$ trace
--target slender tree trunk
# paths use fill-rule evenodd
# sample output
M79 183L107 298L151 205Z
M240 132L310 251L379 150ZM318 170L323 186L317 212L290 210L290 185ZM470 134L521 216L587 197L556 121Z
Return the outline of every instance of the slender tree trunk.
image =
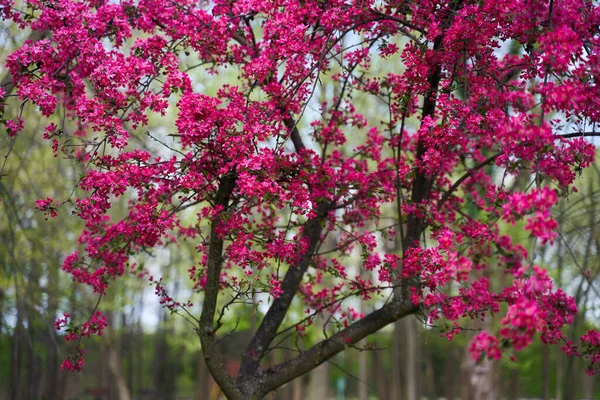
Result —
M41 396L42 400L51 400L63 398L62 387L60 384L60 376L61 372L59 368L59 339L54 326L54 321L56 317L58 306L57 301L59 296L58 287L58 272L60 268L59 258L55 254L54 261L49 265L48 276L48 287L47 292L48 298L48 302L45 340L47 352L47 356L44 376L44 383Z
M414 318L407 318L402 320L402 324L405 326L406 338L405 342L406 354L406 363L404 364L405 376L404 383L405 381L406 393L405 400L417 400L418 396L420 361L418 356L420 343L418 338L419 334L417 325L417 320Z
M543 351L542 356L542 373L543 395L543 400L550 400L550 355L549 351Z
M368 352L363 350L358 353L359 381L359 400L368 400L368 384L369 380L368 373ZM364 347L366 344L366 340L360 341L359 347Z
M377 391L377 399L388 399L392 398L390 395L390 389L387 378L390 374L385 368L383 360L383 354L389 354L379 350L373 351L374 365L375 383Z
M460 362L455 355L455 351L451 350L447 352L447 357L445 361L444 384L444 395L447 400L455 400L457 392L457 387L456 383L460 381L459 375L457 377L456 371L461 369L456 367L460 366Z
M498 367L496 363L486 358L477 363L472 359L466 346L463 356L464 357L463 366L463 374L466 380L463 384L462 393L462 400L495 400L500 398L497 392L497 382L495 370ZM479 321L476 325L477 328L487 330L491 329L491 320L488 319L482 322Z
M26 284L27 296L27 304L25 308L26 312L27 323L26 336L27 340L26 351L26 362L24 367L25 373L25 399L38 399L41 386L42 369L41 371L42 361L40 356L35 350L33 345L40 342L40 336L38 330L40 316L37 308L40 303L40 274L39 267L36 259L29 259L30 266Z
M519 371L515 368L511 373L510 382L509 380L508 397L507 395L508 400L518 400L519 384Z
M133 378L134 380L134 352L132 348L132 343L133 333L132 335L133 326L129 321L133 322L133 311L129 317L127 317L126 313L122 311L121 318L121 322L122 332L120 336L119 354L126 360L125 376L126 386L128 389L130 396L133 392L134 388Z
M498 398L493 381L493 370L494 366L491 360L485 359L472 367L472 371L470 375L471 397L474 400L495 400Z
M17 318L11 341L11 363L10 396L11 400L21 400L21 380L22 346L23 328L22 311L20 303L17 296ZM19 289L15 284L15 290Z
M556 349L556 383L555 394L556 400L563 400L563 376L565 355L558 346ZM564 264L563 251L563 244L562 240L558 240L557 247L557 271L558 275L557 280L558 287L563 287L562 282L562 276ZM562 215L564 215L564 210L561 202L559 218L562 218Z
M302 400L304 399L303 392L303 377L298 377L300 378L297 378L291 382L291 400Z
M6 296L3 288L1 286L0 288L0 332L4 331L3 330L3 326L2 322L4 321L4 302L5 296Z
M118 398L120 400L130 400L131 398L127 384L121 365L121 361L119 355L117 344L115 341L116 338L113 337L108 339L108 364L116 386Z
M426 384L422 394L427 396L429 399L436 400L438 395L437 390L436 378L434 368L433 355L429 346L426 344L422 346L425 364L426 378Z
M403 379L402 366L405 358L403 352L403 342L405 338L403 331L404 325L401 320L394 323L394 327L392 347L392 377L391 394L390 399L395 400L403 400L402 394L403 386Z
M210 375L203 357L201 351L198 355L197 366L197 377L195 399L198 400L205 400L209 398L210 392Z
M315 369L310 373L310 380L307 399L328 399L328 383L329 363L324 363Z
M143 341L144 335L139 318L136 324L136 329L138 340L135 341L136 363L135 375L136 389L137 397L140 397L140 393L143 386L143 375L142 366L144 365L143 348L144 350ZM142 311L143 302L140 306L140 316Z
M596 380L596 376L594 376L584 375L583 380L583 399L586 400L593 400L595 382Z
M167 399L166 387L168 384L168 379L167 364L170 358L170 349L166 339L166 334L164 325L166 320L166 315L163 309L160 312L159 322L162 326L159 327L155 336L153 364L153 377L154 399L157 400Z

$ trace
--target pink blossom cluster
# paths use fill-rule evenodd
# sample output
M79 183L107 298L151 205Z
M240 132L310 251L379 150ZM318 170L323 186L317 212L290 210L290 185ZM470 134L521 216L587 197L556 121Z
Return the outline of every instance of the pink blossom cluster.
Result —
M106 316L99 311L95 311L88 320L81 325L76 325L70 320L71 316L69 313L64 313L62 318L58 318L55 322L55 330L61 330L66 328L64 339L68 342L77 342L73 352L67 357L61 365L61 369L76 372L80 372L85 363L84 358L86 351L80 345L82 338L89 338L93 335L101 336L103 330L108 324Z
M600 370L600 332L592 330L588 330L581 338L581 341L583 345L582 353L584 357L588 364L586 371L589 375L597 374Z
M56 201L49 197L45 198L47 199L40 199L36 201L37 206L36 208L44 213L44 215L51 217L49 218L53 218L57 217L58 213L57 214L58 201Z
M73 372L80 372L85 364L84 357L86 354L86 350L77 346L73 353L69 354L67 358L63 362L60 367L62 371L63 370Z

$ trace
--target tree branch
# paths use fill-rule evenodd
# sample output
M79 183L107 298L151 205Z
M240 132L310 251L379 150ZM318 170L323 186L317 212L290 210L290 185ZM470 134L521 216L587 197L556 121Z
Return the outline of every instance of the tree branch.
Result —
M317 216L305 223L303 237L308 238L309 243L306 251L298 263L289 267L281 285L282 293L278 298L274 300L253 337L243 353L242 362L238 379L238 387L252 386L256 387L255 379L264 379L264 373L261 369L259 363L275 336L285 317L294 297L300 286L305 273L310 266L310 262L316 250L322 230L322 221L327 214L331 206L329 202L320 202L317 208Z
M568 138L589 137L600 137L600 132L591 131L583 131L579 132L573 132L566 134L561 135L557 135L558 137L563 138Z
M310 371L350 346L354 345L367 336L398 320L414 313L419 309L410 300L402 302L394 300L378 310L371 313L364 318L353 323L346 328L292 359L276 365L270 368L261 388L262 392L267 393L296 378Z
M437 209L439 210L441 207L464 181L473 175L473 173L488 165L497 159L503 153L501 152L495 155L488 158L477 165L471 169L470 169L460 178L446 191L441 199L438 203Z
M298 128L297 130L296 121L290 117L286 117L283 122L290 133L292 142L297 153L300 154L303 149L304 151L305 146L302 140ZM286 111L282 109L281 112Z

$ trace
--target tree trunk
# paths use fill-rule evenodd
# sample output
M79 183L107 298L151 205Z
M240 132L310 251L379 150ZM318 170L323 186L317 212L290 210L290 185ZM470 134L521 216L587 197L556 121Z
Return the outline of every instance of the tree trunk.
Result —
M426 387L422 389L422 394L427 396L428 399L436 400L438 396L437 389L436 378L434 368L433 355L429 346L425 343L422 347L424 355L425 366L426 376Z
M596 376L590 376L586 374L583 378L583 399L586 400L591 400L593 399Z
M457 383L460 379L455 372L460 369L456 367L461 365L456 356L455 351L451 350L447 352L447 357L445 361L444 384L444 395L447 400L455 400L457 393Z
M367 361L368 352L364 350L358 353L359 380L358 385L359 383L358 393L359 391L359 400L368 400L368 359ZM359 347L364 347L366 344L366 340L360 341Z
M143 353L144 345L143 340L144 336L142 328L140 319L137 320L136 327L136 335L138 339L134 341L135 345L136 359L135 379L136 391L138 397L140 397L140 393L143 386L143 372L142 367L144 364L144 357ZM141 302L140 309L140 318L143 311L143 302Z
M542 373L543 395L543 400L550 400L550 362L549 351L542 351Z
M11 400L17 400L21 399L21 379L22 347L23 328L22 315L22 308L17 296L17 319L11 340L11 363L10 396ZM14 289L18 291L17 284Z
M382 355L387 353L383 353L383 351L377 350L373 352L374 358L374 365L375 381L377 392L377 399L390 399L389 386L386 378L389 374L385 368Z
M519 371L515 368L511 373L511 374L508 391L508 397L507 395L508 400L518 400L519 382Z
M48 304L46 322L47 327L45 337L47 356L44 376L44 383L42 391L42 400L50 400L63 398L62 384L60 386L60 376L61 372L59 368L60 363L59 358L59 351L58 344L60 339L57 334L54 325L54 321L57 316L59 291L58 284L58 272L60 269L60 263L58 255L55 255L54 261L49 265L48 276L48 287L47 291L48 299Z
M304 399L303 394L303 387L302 380L303 382L303 377L299 377L292 381L291 384L292 388L291 393L291 400L302 400Z
M394 323L394 328L392 346L392 369L391 367L392 377L391 394L390 399L395 400L402 400L403 378L402 367L404 359L403 349L404 333L403 331L404 325L401 320Z
M122 370L121 363L117 346L115 342L115 337L108 339L108 364L116 386L117 390L118 400L130 400L131 398L127 385L125 377Z
M39 267L36 259L30 259L31 264L27 276L26 291L27 289L27 304L25 308L26 312L27 324L26 334L27 340L27 346L25 346L26 360L24 368L25 372L25 399L39 399L40 393L42 372L41 368L42 364L42 360L39 354L35 350L33 346L41 341L38 330L40 315L37 308L40 304L40 293L41 289L39 284L40 278L40 274Z
M493 363L488 359L484 359L480 363L473 366L470 376L471 396L472 400L496 400L497 397L493 382Z
M418 353L419 353L419 345L417 321L415 318L406 318L401 321L405 327L406 336L405 345L406 363L404 364L405 376L404 382L405 382L406 393L405 400L417 400L418 396L419 373L420 365Z
M328 381L329 363L324 363L315 369L310 373L310 380L308 392L308 399L328 399Z
M463 384L461 400L495 400L499 398L496 388L497 384L495 371L496 367L496 363L486 358L477 363L472 359L467 346L464 351L463 374L465 380ZM477 324L480 329L489 330L492 321L488 319Z

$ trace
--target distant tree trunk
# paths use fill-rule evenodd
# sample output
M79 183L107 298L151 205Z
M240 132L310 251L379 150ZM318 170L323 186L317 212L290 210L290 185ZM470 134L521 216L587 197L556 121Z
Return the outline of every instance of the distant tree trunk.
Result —
M38 343L38 339L35 330L35 326L33 323L28 326L28 330L30 334L29 338L31 345L27 346L28 350L28 355L26 387L27 391L26 399L40 399L40 392L42 381L42 367L43 361L41 356L37 353L33 347L33 343Z
M122 332L120 336L120 340L119 353L126 361L125 378L127 387L131 396L133 392L134 388L134 353L132 343L133 333L132 335L133 326L130 322L125 312L121 312L121 320ZM133 312L131 315L131 322L133 322Z
M508 397L507 395L508 400L518 400L519 384L519 372L517 369L513 369L511 373L508 390Z
M1 286L0 288L0 332L2 332L3 328L2 322L4 321L4 312L3 314L4 308L4 302L5 296L6 296L3 288Z
M367 360L368 352L364 350L358 353L359 381L359 400L368 400L368 358ZM359 347L364 347L366 344L366 340L362 340L364 341L359 342Z
M460 372L460 362L456 356L454 351L451 348L447 353L444 369L444 395L447 400L455 400L457 393L457 382L461 380L456 373L458 369Z
M121 367L121 362L115 337L114 336L108 340L108 365L112 374L116 387L119 400L130 400L131 398L127 385L126 380Z
M374 359L374 367L375 383L377 391L377 399L390 399L390 388L386 379L389 375L389 372L385 368L382 355L387 354L380 350L373 351Z
M405 400L418 400L418 395L420 364L419 355L418 357L420 341L418 340L419 334L417 323L418 321L414 318L406 318L401 320L401 322L405 327L406 338L404 342L405 347L406 361L404 365L405 375L405 379L404 379L406 391Z
M496 363L486 358L477 363L472 359L467 346L464 352L463 375L466 379L462 388L461 400L495 400L500 398L497 392L497 383L495 370L497 366ZM482 322L478 321L476 327L481 329L488 330L491 328L491 320L488 319Z
M153 386L155 391L154 400L171 400L171 395L169 392L169 388L170 384L169 379L168 363L171 356L169 344L167 342L165 329L163 325L158 330L155 336L155 347L153 361ZM166 318L165 310L160 310L160 324L164 325Z
M556 385L555 392L556 400L563 400L563 379L564 363L565 357L563 353L558 346L556 349ZM563 248L563 244L562 240L558 240L557 245L557 283L558 287L563 287L562 277L564 265ZM561 218L565 211L563 210L562 203L560 203L559 218Z
M303 377L299 377L297 378L291 382L291 397L290 395L291 400L302 400L306 397L303 396Z
M210 375L203 356L201 352L197 355L197 375L195 397L196 400L205 400L209 398L210 394Z
M22 339L24 334L23 323L23 314L21 302L20 303L18 292L19 289L15 279L15 283L17 314L16 322L11 341L11 363L10 372L11 376L10 381L10 398L13 400L21 400L21 373L22 365L21 367L22 359Z
M590 376L586 374L583 378L583 399L586 400L591 400L593 399L594 391L594 387L596 379L596 376Z
M47 356L44 376L44 383L42 386L41 400L49 400L60 399L64 397L63 392L63 387L60 383L60 376L61 372L59 368L60 363L59 358L59 339L54 326L54 321L57 316L58 302L58 272L60 268L59 256L55 255L54 260L49 266L48 275L48 287L47 291L48 299L47 317L46 322L47 327L45 336L45 341L47 352Z
M315 369L310 373L310 379L307 399L328 399L328 387L329 363L324 363Z
M38 326L40 318L37 308L40 303L40 294L41 289L39 284L40 274L36 259L31 259L30 263L26 286L27 296L27 304L25 308L27 321L27 327L26 331L27 343L25 347L25 352L26 356L24 368L25 376L25 399L38 399L40 394L42 372L41 368L42 364L41 356L34 349L34 344L40 342L39 337Z
M570 357L566 359L566 366L564 372L564 391L563 393L566 400L575 400L575 395L579 377L583 372L582 370L580 375L576 372L575 363L575 357ZM588 285L587 289L583 290L584 283L586 279L582 277L577 291L575 295L575 301L580 310L585 307L591 285ZM568 336L571 341L576 342L577 330L583 320L582 315L584 315L584 311L580 311L580 314L576 315L570 329ZM587 270L587 259L585 259L583 268Z
M436 379L434 368L433 355L429 346L425 344L426 345L422 346L425 365L426 377L426 384L424 390L422 390L422 394L427 396L430 399L434 400L438 398Z
M135 345L136 359L135 379L136 385L136 393L139 398L141 390L143 387L143 372L142 367L144 364L144 358L143 353L144 345L143 340L144 336L139 318L136 324L136 335L139 339L134 341ZM140 310L140 316L142 312L143 303L141 303Z
M468 380L466 387L467 392L463 396L463 400L494 400L498 399L493 380L493 372L494 364L488 359L484 359L476 365L472 359L468 363L469 373L466 375Z
M542 351L542 373L543 395L543 400L550 400L550 362L549 351Z
M392 365L391 372L392 374L391 378L392 382L390 399L395 400L403 400L403 379L404 379L402 366L404 363L405 356L403 353L403 342L405 339L404 330L404 325L401 320L394 323L394 328L392 346Z

